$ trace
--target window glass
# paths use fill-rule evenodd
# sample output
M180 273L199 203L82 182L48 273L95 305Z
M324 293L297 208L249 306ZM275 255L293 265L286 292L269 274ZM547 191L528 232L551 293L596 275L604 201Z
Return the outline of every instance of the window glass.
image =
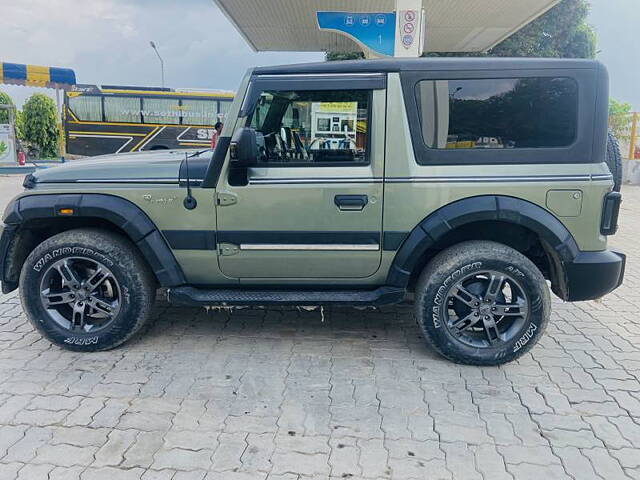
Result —
M220 101L219 102L219 120L224 123L226 118L226 116L230 109L232 104L232 100L222 100Z
M178 99L170 98L143 98L143 111L142 111L145 123L167 124L179 124L181 112Z
M102 121L102 104L101 97L99 96L79 95L81 96L70 97L68 101L71 110L80 121Z
M185 125L197 125L204 126L213 125L218 121L217 100L201 100L183 99L181 108L182 114L182 123Z
M262 93L257 106L251 117L250 124L258 133L258 145L263 162L280 164L293 163L325 164L348 163L367 164L369 105L370 91L354 91L268 91Z
M577 126L578 87L574 80L567 78L534 77L524 78L422 81L418 83L416 90L418 109L424 141L428 147L442 149L507 149L567 147L575 141Z
M124 97L106 96L104 99L104 106L105 120L108 122L140 123L140 99L135 97Z

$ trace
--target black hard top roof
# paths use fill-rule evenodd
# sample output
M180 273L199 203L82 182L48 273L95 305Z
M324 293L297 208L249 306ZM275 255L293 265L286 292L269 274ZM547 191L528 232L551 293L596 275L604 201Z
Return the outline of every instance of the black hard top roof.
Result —
M337 61L277 66L256 67L252 72L256 75L295 74L367 73L381 73L406 71L465 70L517 70L528 69L532 70L545 69L599 69L600 63L594 60L575 59L538 58L456 57L425 57L404 59L400 58L345 61Z

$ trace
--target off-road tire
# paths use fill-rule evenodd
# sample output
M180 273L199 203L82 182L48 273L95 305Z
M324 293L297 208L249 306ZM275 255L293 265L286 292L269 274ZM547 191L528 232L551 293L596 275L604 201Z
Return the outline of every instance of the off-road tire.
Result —
M415 314L427 344L447 359L460 364L489 366L504 364L518 358L531 349L543 334L550 316L550 294L545 279L537 267L527 258L517 251L502 244L488 241L472 241L459 244L443 251L430 261L418 280L415 293ZM447 300L443 297L456 280L486 269L516 278L530 301L527 315L523 319L523 325L516 332L511 341L505 342L495 347L476 348L460 341L444 323L443 305Z
M621 188L623 171L621 150L617 139L613 132L609 130L608 134L607 149L607 155L606 162L613 176L614 184L614 191L619 192Z
M33 326L52 343L68 350L88 352L109 350L121 345L135 335L148 322L156 294L156 281L152 272L136 247L126 238L116 233L100 229L87 228L67 231L51 237L36 247L26 260L21 271L20 280L20 297L24 310ZM44 273L52 263L67 258L75 258L79 256L101 262L110 269L122 292L118 314L114 316L112 321L101 330L94 332L88 332L65 329L51 318L41 300L41 283Z

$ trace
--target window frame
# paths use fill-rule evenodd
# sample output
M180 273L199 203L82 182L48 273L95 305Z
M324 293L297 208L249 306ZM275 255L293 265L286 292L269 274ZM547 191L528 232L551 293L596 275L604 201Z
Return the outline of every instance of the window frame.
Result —
M365 161L361 162L262 162L256 167L263 168L279 168L348 167L352 168L361 167L369 167L371 162L373 98L373 90L386 89L386 75L380 74L373 74L360 76L352 75L307 75L297 78L293 76L260 76L252 78L239 116L246 118L243 126L250 127L252 119L259 98L264 91L340 91L363 90L367 91L367 121L368 129L365 154Z
M401 72L401 82L409 126L416 162L424 166L449 165L512 165L547 164L592 163L593 142L589 137L589 129L592 129L597 117L596 100L598 93L597 77L593 69L541 69L533 70L505 69L503 70L464 71L409 71ZM493 80L508 78L569 78L577 83L576 134L572 144L564 147L535 147L508 149L443 149L433 148L427 145L423 136L416 90L420 81L455 80Z

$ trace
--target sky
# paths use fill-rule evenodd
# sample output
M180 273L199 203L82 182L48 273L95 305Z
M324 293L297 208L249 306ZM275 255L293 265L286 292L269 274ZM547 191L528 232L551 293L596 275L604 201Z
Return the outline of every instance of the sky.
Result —
M166 86L235 90L246 69L252 66L317 61L324 59L323 53L253 52L225 17L210 0L3 0L0 22L0 61L74 68L79 83L153 86L160 84L160 68L158 59L149 44L150 39L156 43L165 62ZM592 6L589 22L598 31L598 58L609 67L611 79L611 95L618 100L631 103L636 111L640 111L640 38L637 33L640 25L640 0L591 0ZM8 92L19 106L35 89L0 85L0 91ZM53 95L51 90L36 90Z

